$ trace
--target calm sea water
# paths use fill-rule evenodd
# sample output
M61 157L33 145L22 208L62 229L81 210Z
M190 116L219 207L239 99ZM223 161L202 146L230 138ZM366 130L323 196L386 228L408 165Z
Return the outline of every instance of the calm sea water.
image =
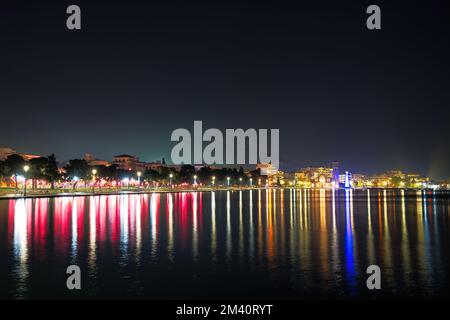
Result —
M0 200L0 298L138 298L167 299L220 298L287 298L291 299L328 298L345 299L366 298L450 298L450 251L449 194L435 192L378 190L365 191L296 190L245 190L235 191L72 197L8 200ZM66 287L66 268L73 264L80 266L82 274L82 290L69 291ZM381 290L371 291L366 288L366 268L373 263L381 267Z

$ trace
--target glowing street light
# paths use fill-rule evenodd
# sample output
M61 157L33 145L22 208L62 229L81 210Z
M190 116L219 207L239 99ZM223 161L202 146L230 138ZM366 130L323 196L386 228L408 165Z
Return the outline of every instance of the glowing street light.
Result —
M127 189L129 189L129 185L130 179L127 177L122 179L122 183L125 183L127 187Z
M228 175L227 180L227 186L230 186L230 178Z
M138 186L140 186L140 179L142 174L141 171L139 171L137 172L138 180Z
M170 180L170 185L172 185L172 181L173 175L172 172L169 176Z
M258 182L259 187L261 184L261 179L259 177Z
M26 164L23 168L24 172L25 172L24 177L24 196L26 196L26 192L27 178L27 172L29 171L30 167L27 165Z
M193 177L194 181L193 184L196 185L197 185L197 175L194 175Z
M213 187L215 183L215 179L216 179L214 175L212 178L212 183Z
M97 172L97 170L96 169L92 169L92 183L93 181L92 186L92 191L94 194L95 188L95 176Z
M253 179L251 177L250 179L250 186L252 186L252 183Z
M73 189L75 190L77 183L79 180L80 179L76 176L74 176L72 180L73 180L74 184L73 185Z

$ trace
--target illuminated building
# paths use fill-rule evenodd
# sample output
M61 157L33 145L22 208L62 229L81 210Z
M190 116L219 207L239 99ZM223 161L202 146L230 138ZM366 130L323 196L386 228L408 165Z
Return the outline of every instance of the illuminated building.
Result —
M28 161L29 160L36 158L40 158L42 156L31 154L19 153L14 150L14 149L7 147L0 147L0 160L4 160L9 156L15 154L16 154L22 157L23 159Z
M0 147L0 160L4 160L9 156L17 153L14 149L7 147Z
M369 184L367 183L367 179L365 175L361 174L352 174L352 187L357 188L365 188L369 187Z
M105 160L103 160L95 158L94 157L92 154L86 153L83 158L90 166L105 166L107 167L111 165L111 163Z
M141 166L139 162L139 158L137 156L133 156L126 154L122 154L113 157L113 163L118 166L117 167L118 169L123 170L130 171L134 171L138 169Z
M331 188L333 184L333 169L326 167L307 167L295 172L295 178L299 187L324 188Z
M278 172L277 168L276 168L270 163L259 163L256 165L256 169L260 169L261 175L270 177L276 175Z

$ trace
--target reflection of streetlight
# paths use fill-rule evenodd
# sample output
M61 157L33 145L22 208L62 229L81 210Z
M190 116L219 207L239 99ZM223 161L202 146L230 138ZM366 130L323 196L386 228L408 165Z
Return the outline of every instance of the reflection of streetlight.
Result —
M26 192L27 178L27 173L30 167L27 165L26 164L23 168L24 172L25 172L24 177L24 196L26 196Z
M140 178L142 174L141 171L139 171L137 172L138 180L138 186L140 186Z
M194 183L192 184L197 185L197 175L195 175L193 176L194 182Z
M230 177L227 177L227 185L230 186Z

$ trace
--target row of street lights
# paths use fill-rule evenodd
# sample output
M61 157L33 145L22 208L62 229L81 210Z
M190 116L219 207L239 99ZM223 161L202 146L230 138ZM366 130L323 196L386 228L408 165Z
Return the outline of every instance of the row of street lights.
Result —
M138 180L138 184L140 187L142 173L143 172L139 171L137 173ZM173 175L171 172L169 175L169 184L172 185L173 179ZM197 185L197 180L198 176L194 174L193 179L193 184L196 185ZM95 181L95 176L97 172L96 168L92 170L93 181ZM227 186L230 186L230 182L231 178L229 176L225 179L227 179ZM216 178L214 175L212 178L212 184L214 187ZM253 186L253 178L249 178L250 186ZM240 184L243 180L241 176L239 179ZM259 186L261 183L261 179L258 179Z
M28 172L30 168L27 164L23 167L24 175L24 193L23 191L24 196L26 196L27 178L27 172ZM95 190L95 184L97 171L96 169L92 169L91 173L92 173L92 191L94 194ZM140 187L142 173L143 172L139 171L137 173L138 180L138 184ZM197 185L197 180L198 176L194 174L193 178L194 182L193 180L194 185ZM216 185L215 184L216 177L214 175L212 178L212 186ZM172 185L173 176L172 172L169 176L170 180L170 185ZM229 176L225 179L227 179L227 186L230 186L230 182L231 178ZM75 176L72 180L76 183L78 182L79 178ZM251 186L253 186L253 179L249 177L250 185ZM241 184L243 180L241 176L238 181L240 182ZM261 183L261 179L258 179L259 186ZM75 184L74 187L75 189Z

